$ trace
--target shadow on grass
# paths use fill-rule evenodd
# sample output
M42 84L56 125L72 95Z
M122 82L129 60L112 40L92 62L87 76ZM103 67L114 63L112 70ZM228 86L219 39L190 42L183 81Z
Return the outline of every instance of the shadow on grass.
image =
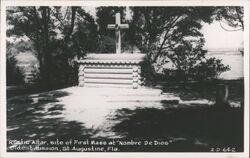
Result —
M209 151L213 148L220 148L221 150L228 147L232 149L233 147L237 151L243 151L243 111L240 109L218 109L211 107L198 107L196 108L180 108L158 109L151 108L141 109L139 108L135 110L124 109L118 110L115 119L122 121L114 127L113 130L127 139L152 140L171 140L172 142L168 146L161 147L153 146L149 147L145 146L135 150L140 151L168 151L189 152L194 151L198 152ZM131 152L136 149L130 148Z
M37 140L35 139L44 140L57 140L55 139L63 140L67 140L71 138L75 138L76 139L81 136L83 138L88 138L94 131L84 128L84 124L76 121L65 121L61 115L65 105L59 104L58 99L65 96L70 95L70 93L63 91L55 91L36 95L22 96L18 96L8 99L7 106L7 140Z
M138 140L145 140L172 141L166 146L122 146L120 151L149 151L158 151L171 152L176 151L181 152L188 151L198 152L209 151L213 148L235 148L236 151L243 151L243 109L216 109L212 107L208 107L184 105L175 107L163 102L165 109L145 108L138 108L134 110L128 109L121 109L117 110L115 115L110 121L119 122L112 127L112 131L127 140L135 139ZM71 121L65 121L62 114L65 106L59 102L60 98L71 95L70 93L61 90L34 95L18 96L9 98L7 102L7 140L33 139L53 140L57 139L61 140L76 139L81 140L92 137L97 131L93 129L86 128L83 122ZM233 94L237 95L237 91Z
M216 85L219 83L227 84L229 88L229 101L243 101L244 99L244 80L233 80L231 81L209 81L190 83L185 83L187 84L179 83L167 83L163 85L163 90L164 92L173 93L180 97L183 100L192 100L203 99L214 100L216 93Z

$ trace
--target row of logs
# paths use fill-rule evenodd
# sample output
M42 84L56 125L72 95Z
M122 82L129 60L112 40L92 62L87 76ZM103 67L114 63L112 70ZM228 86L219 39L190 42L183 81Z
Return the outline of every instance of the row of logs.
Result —
M132 79L131 83L132 81L132 87L135 89L141 86L142 84L141 77L140 73L141 75L141 67L139 66L134 66L131 70L132 76L131 80ZM85 72L84 68L85 69L84 65L80 65L79 67L79 71L78 76L79 86L84 86L85 78L84 74Z

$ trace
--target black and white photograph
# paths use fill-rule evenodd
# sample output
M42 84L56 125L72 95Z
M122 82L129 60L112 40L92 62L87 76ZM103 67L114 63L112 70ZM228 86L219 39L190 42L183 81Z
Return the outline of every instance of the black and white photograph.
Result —
M224 5L204 5L204 2L193 5L170 5L161 1L156 5L149 2L136 4L130 1L121 5L115 2L90 4L86 3L63 3L47 4L46 3L14 5L7 2L0 12L5 14L1 18L1 36L4 36L1 49L1 93L1 116L1 125L1 136L5 137L4 142L5 155L11 154L62 153L104 153L138 153L195 153L200 153L229 154L242 154L241 157L246 157L249 152L249 133L246 124L249 120L248 86L248 60L249 56L248 43L248 22L246 17L247 5L221 3Z

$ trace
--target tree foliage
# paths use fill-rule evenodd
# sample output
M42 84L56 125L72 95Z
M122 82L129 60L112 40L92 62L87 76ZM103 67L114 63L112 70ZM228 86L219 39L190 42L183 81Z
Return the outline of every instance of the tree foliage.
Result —
M96 21L98 25L98 35L99 33L97 52L100 53L115 53L115 31L113 28L112 30L107 28L108 24L115 24L115 15L116 13L120 13L121 15L121 20L124 21L125 19L125 7L97 7L96 10Z
M222 59L217 59L214 57L211 58L209 58L202 61L198 64L191 70L190 74L192 78L199 81L202 80L213 79L217 79L221 73L225 72L226 71L230 70L229 64L225 66L222 62Z
M41 80L45 83L58 83L59 80L64 84L72 82L77 82L77 71L73 61L74 57L80 59L87 53L93 52L104 53L115 53L115 35L114 30L108 30L106 25L115 23L115 13L120 12L122 16L122 21L130 24L130 29L123 32L122 37L127 42L123 42L123 48L137 46L142 52L147 54L149 60L147 64L153 75L149 74L150 77L155 75L157 68L161 67L167 62L160 59L170 59L180 74L186 76L183 78L190 78L192 73L198 73L198 70L205 70L204 66L207 62L209 68L217 66L217 70L209 75L216 77L220 72L228 70L219 60L207 59L205 56L206 52L203 48L205 41L203 35L200 31L203 23L211 23L216 17L217 19L224 18L234 22L229 23L233 26L243 26L239 18L237 22L236 16L230 16L234 13L244 14L240 8L235 8L236 12L232 11L233 9L229 7L134 7L130 7L131 14L132 16L130 20L125 21L126 7L96 7L96 19L86 12L83 7L33 6L25 7L7 7L7 24L8 22L7 36L13 38L27 38L32 44L32 50L39 60L40 76ZM197 71L193 71L195 67ZM12 47L12 45L7 46Z
M238 6L230 6L226 7L217 7L216 10L216 20L220 21L220 24L223 29L227 31L233 31L244 30L244 21L243 19L244 11L243 9L245 8ZM235 28L234 30L230 30L225 28L222 23L229 25L231 27Z
M110 24L115 24L115 15L116 13L120 13L121 15L121 20L125 20L125 7L97 7L96 10L96 15L97 19L96 20L99 27L99 34L104 35L109 35L114 37L114 34L108 28L107 30L107 25Z
M72 59L76 56L79 58L90 51L94 51L96 46L97 31L97 27L92 16L87 13L80 7L49 7L43 6L39 7L33 6L28 7L9 7L7 10L7 22L9 26L7 32L7 36L15 36L16 38L27 37L34 44L35 52L34 52L39 60L41 80L46 84L53 83L58 83L58 81L66 82L70 82L72 73Z
M151 73L155 74L157 69L163 66L166 62L166 60L160 60L163 59L170 59L176 68L179 75L181 74L181 79L186 79L190 78L191 69L193 71L194 67L207 60L205 56L206 52L203 48L205 41L203 35L200 31L203 23L212 23L216 16L216 7L132 7L133 13L133 17L131 22L132 28L132 34L134 34L130 40L138 46L141 51L147 54L149 58L149 62L152 66ZM218 64L222 66L220 70L224 69L224 65L219 62ZM216 75L212 76L216 78ZM222 72L218 72L218 74Z
M7 72L6 70L7 85L14 84L22 84L23 82L23 75L19 67L17 67L17 61L15 57L19 52L20 51L26 51L27 49L28 48L24 46L26 45L18 46L16 49L15 45L14 45L9 42L7 42L6 65Z
M153 62L155 62L159 56L167 55L169 50L173 50L180 45L180 41L188 41L190 37L198 39L203 38L203 35L200 30L202 26L201 21L211 23L213 19L211 17L213 10L211 7L135 7L132 8L133 12L133 24L135 37L132 42L136 43L141 48L143 52L147 52ZM151 49L147 48L150 47Z

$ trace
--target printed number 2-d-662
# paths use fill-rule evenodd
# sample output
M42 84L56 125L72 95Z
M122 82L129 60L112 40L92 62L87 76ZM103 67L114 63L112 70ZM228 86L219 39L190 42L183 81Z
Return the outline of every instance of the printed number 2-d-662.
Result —
M211 147L210 152L236 152L236 148L232 147L225 147L221 148L217 147L218 148L212 148Z

